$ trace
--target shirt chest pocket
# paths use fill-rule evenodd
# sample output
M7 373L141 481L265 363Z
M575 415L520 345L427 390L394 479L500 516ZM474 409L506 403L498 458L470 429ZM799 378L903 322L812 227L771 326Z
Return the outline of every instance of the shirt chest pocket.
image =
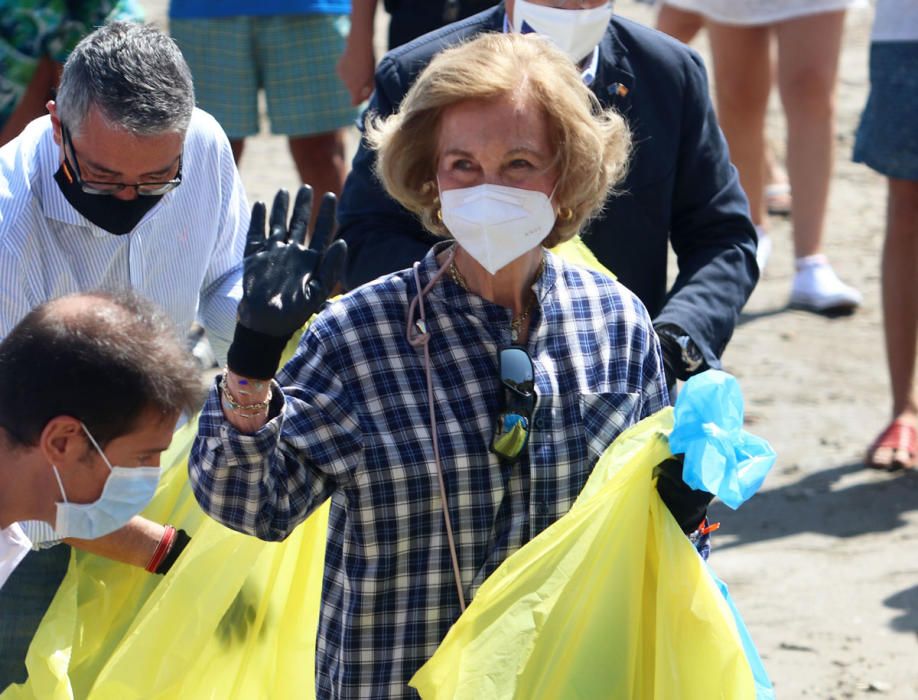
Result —
M590 463L594 463L611 443L626 429L638 421L640 401L638 392L620 393L581 393L580 398L580 410L583 429Z

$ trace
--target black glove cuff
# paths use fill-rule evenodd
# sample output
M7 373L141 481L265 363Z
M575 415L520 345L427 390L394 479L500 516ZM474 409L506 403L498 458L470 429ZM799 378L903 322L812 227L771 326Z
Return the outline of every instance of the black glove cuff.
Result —
M684 482L682 478L683 455L677 455L670 459L665 460L655 468L655 473L658 477L657 490L661 498L684 533L689 534L699 527L706 516L708 506L714 497L710 492L693 489Z
M154 573L158 575L165 575L170 569L190 541L190 536L184 530L180 529L176 531L175 540L170 550L160 563Z
M251 330L237 322L233 340L228 352L227 363L229 369L240 376L260 380L269 380L273 378L278 368L282 354L291 336L278 337Z

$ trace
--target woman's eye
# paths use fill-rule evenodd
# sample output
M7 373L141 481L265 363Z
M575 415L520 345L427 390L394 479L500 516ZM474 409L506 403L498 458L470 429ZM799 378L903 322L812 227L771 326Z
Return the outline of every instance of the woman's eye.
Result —
M529 168L533 167L529 161L522 159L515 159L510 164L511 168L518 169L522 169Z
M467 171L473 169L473 164L468 160L463 159L461 160L454 161L453 165L453 169L463 171Z

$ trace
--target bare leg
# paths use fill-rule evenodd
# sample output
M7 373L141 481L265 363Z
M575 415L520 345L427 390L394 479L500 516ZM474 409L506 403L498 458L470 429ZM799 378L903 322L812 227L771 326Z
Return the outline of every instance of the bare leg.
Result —
M769 214L787 216L791 210L792 202L787 172L777 160L771 143L766 142L765 151L765 171L764 175L766 208Z
M738 169L741 183L749 199L752 219L757 226L764 226L766 219L763 194L764 186L765 116L771 81L769 50L770 30L766 27L742 27L709 22L707 26L713 54L718 117L729 146L731 159Z
M244 149L244 139L230 139L230 144L234 159L235 163L238 165L241 159L242 153Z
M289 141L290 150L302 181L312 186L317 200L326 192L331 192L338 196L341 192L346 174L344 131L340 130L307 136L291 137Z
M839 11L808 16L775 24L775 30L778 42L778 85L788 125L787 167L794 200L792 216L795 254L798 258L821 253L825 216L833 164L834 144L834 96L845 11Z
M886 347L893 395L892 415L894 419L903 419L913 424L917 423L918 406L916 402L914 376L918 338L918 181L889 179L887 228L882 260L882 290Z
M910 443L907 428L897 427L897 423L915 428L918 424L918 402L915 395L916 344L918 340L918 214L918 181L888 179L887 227L882 259L882 293L886 350L892 391L892 422L868 451L867 462L872 467L915 466L914 445Z
M699 14L674 7L664 3L660 8L657 18L657 29L687 44L695 38L704 25L704 18Z

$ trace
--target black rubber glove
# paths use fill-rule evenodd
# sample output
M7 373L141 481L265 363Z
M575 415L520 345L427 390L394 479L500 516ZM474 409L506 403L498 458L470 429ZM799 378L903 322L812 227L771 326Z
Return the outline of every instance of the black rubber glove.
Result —
M340 240L329 244L334 236L336 200L330 192L323 197L309 247L304 246L311 214L313 195L311 187L304 185L298 190L288 230L287 221L289 194L281 189L275 197L271 211L268 236L265 237L265 205L259 202L254 205L245 249L243 284L243 296L238 306L236 331L228 355L228 366L234 373L255 379L268 380L274 376L284 348L292 335L319 309L342 276L347 250L345 242Z
M654 469L654 475L658 477L657 490L661 498L685 534L693 532L700 526L706 515L707 507L713 498L712 494L706 491L694 490L685 483L682 478L683 464L683 455L677 455L658 464Z
M191 538L184 530L180 529L176 531L175 539L169 552L160 563L154 573L160 575L165 575L171 568L175 562L190 542Z
M241 588L221 619L216 629L216 634L225 648L245 643L253 630L262 596L255 587L246 581ZM270 618L270 611L265 616L261 629L262 634L269 624Z

